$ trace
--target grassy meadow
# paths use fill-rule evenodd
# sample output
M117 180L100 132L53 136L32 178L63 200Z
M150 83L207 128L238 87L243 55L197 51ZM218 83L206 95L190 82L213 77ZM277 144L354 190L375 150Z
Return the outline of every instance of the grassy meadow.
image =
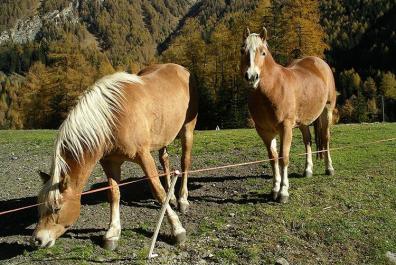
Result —
M305 160L303 156L296 156L304 151L300 131L295 129L291 151L290 180L290 201L284 205L272 202L269 195L272 183L269 163L195 174L191 175L189 182L191 209L186 215L178 214L187 231L188 238L184 246L173 246L169 237L169 225L164 221L155 252L160 255L149 264L274 264L275 260L282 257L288 260L290 264L388 264L385 255L387 251L396 252L396 141L332 151L333 164L336 174L331 177L324 175L324 162L314 159L314 177L302 178ZM146 182L122 188L121 218L123 229L119 247L116 251L110 252L100 248L101 240L109 221L109 207L104 193L91 195L83 199L81 217L72 229L57 241L54 247L47 249L32 249L27 243L37 221L35 209L0 217L0 264L145 264L151 237L159 211L159 205L153 200ZM0 211L33 203L41 185L36 170L49 170L56 131L38 130L34 131L0 131L0 187ZM263 159L267 157L264 146L254 130L250 129L199 131L195 133L193 169ZM378 124L338 125L333 127L331 147L338 147L368 143L372 141L396 137L396 124ZM85 189L91 189L105 184L106 179L98 166L93 173ZM125 162L123 169L123 180L143 176L139 166ZM178 139L169 148L173 169L179 168L180 144Z

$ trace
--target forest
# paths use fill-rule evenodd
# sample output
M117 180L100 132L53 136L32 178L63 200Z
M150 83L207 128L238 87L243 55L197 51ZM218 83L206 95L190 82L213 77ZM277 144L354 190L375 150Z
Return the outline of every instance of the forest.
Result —
M268 29L270 50L277 62L285 66L295 59L308 55L318 56L326 60L333 69L339 95L337 100L338 122L344 123L359 122L396 121L396 0L356 0L352 1L330 0L223 0L215 1L169 0L165 1L155 0L97 0L93 1L83 0L5 0L0 3L0 41L3 33L11 34L19 29L20 22L36 16L42 18L54 11L72 7L72 17L61 16L56 20L42 19L40 30L31 41L22 42L11 39L0 43L0 129L57 128L61 123L80 95L102 76L117 71L136 73L145 66L155 63L171 62L183 65L191 72L191 84L198 88L200 97L199 129L213 129L218 125L222 128L240 128L253 126L247 108L247 96L250 90L240 75L239 66L243 30L247 27L256 33L264 26Z

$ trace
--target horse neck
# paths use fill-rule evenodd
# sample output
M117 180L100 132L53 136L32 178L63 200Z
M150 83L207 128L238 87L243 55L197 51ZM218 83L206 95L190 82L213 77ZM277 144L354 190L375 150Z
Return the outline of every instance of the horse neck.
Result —
M70 187L74 193L79 194L83 191L84 187L98 160L97 156L91 155L84 155L84 160L79 161L73 158L66 159L69 169L68 174Z
M274 58L273 58L271 53L268 51L263 64L261 67L261 80L260 84L262 88L266 90L270 90L274 89L274 84L277 78L279 77L280 71L281 66L275 62Z

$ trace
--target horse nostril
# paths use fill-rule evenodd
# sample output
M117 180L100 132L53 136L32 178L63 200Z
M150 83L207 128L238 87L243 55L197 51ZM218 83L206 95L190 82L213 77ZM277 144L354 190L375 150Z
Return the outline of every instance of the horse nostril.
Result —
M258 80L259 77L257 73L254 75L254 80Z
M42 245L42 240L39 238L35 238L37 237L33 238L31 242L32 242L32 245L37 246L38 246L38 247Z

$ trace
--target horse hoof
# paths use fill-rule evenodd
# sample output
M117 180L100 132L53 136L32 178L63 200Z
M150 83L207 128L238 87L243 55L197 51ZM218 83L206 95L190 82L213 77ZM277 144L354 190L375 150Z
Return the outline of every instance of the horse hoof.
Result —
M178 206L178 205L176 197L174 197L170 199L169 204L173 207L177 208Z
M186 214L188 211L189 207L189 203L187 202L188 203L180 201L179 202L179 210L182 214Z
M326 169L325 174L329 176L333 176L334 174L334 169Z
M304 177L305 177L309 178L313 176L313 173L310 171L305 171L304 173Z
M282 204L284 204L288 202L289 198L289 196L281 195L278 197L278 202Z
M186 240L186 232L185 230L179 233L174 236L175 238L175 242L178 246L179 245L183 244Z
M104 240L103 247L105 249L111 251L115 250L118 246L118 240Z
M278 200L279 192L273 191L272 190L271 194L273 201L277 201Z

